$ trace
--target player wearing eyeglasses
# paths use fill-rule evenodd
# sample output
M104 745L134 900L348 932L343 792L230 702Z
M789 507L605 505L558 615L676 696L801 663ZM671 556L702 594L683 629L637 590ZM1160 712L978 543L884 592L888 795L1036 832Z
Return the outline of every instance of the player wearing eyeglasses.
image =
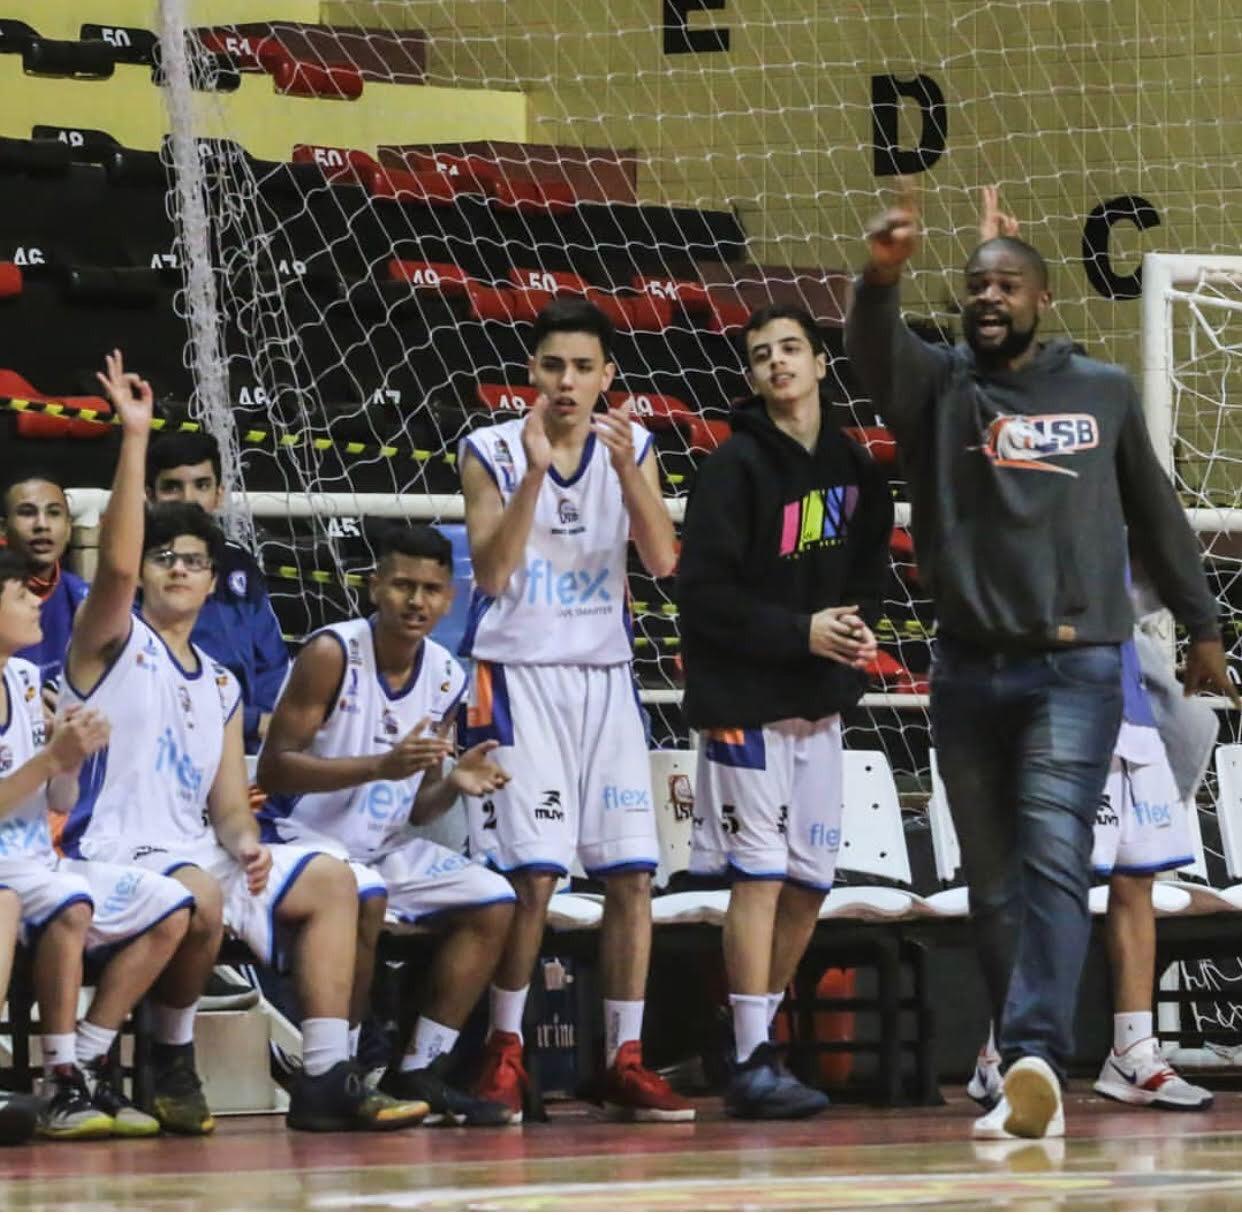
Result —
M287 1113L290 1126L310 1130L391 1129L418 1121L428 1112L425 1103L395 1101L367 1086L348 1054L348 1001L354 966L356 887L346 864L311 847L261 844L258 824L249 807L238 682L189 640L199 612L212 590L223 537L201 507L187 503L161 505L144 514L144 466L152 412L152 388L124 367L120 353L114 351L101 378L121 422L122 443L108 506L100 524L98 573L76 619L65 668L63 700L98 710L111 722L111 742L82 770L81 795L64 830L63 845L68 856L148 867L178 880L194 895L195 910L185 939L153 989L156 1080L153 1112L167 1131L206 1135L214 1125L194 1066L194 1015L226 926L273 966L291 961L303 1014L303 1070Z

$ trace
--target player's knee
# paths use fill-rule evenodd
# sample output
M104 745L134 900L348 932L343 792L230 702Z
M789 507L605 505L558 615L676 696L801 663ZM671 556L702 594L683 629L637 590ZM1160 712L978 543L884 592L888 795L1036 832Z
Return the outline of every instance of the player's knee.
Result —
M524 870L508 875L517 898L518 907L527 912L541 912L545 911L558 883L561 879L560 875L540 871Z
M627 906L639 906L650 903L651 895L652 874L646 870L615 874L606 879L606 899L611 902Z
M176 949L187 935L192 916L191 908L183 907L162 919L148 931L148 938L154 943L172 951Z
M468 921L478 934L488 939L502 940L507 936L514 914L516 905L514 901L504 901L482 905L469 910Z
M297 883L299 890L321 909L332 908L334 912L343 904L351 906L357 904L357 888L354 876L348 865L342 861L320 853L309 861Z
M49 926L66 939L79 939L84 941L93 917L93 907L89 902L77 901L63 908L54 918Z
M15 927L20 918L21 904L20 898L14 890L7 888L0 888L0 925L9 925Z
M223 895L218 882L204 874L196 874L196 880L191 888L195 901L184 938L186 942L201 944L219 936L223 930Z

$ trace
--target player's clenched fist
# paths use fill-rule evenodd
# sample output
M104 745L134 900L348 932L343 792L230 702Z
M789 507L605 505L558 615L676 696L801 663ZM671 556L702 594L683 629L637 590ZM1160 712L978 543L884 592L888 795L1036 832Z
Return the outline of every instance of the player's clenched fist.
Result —
M920 222L918 209L911 186L903 179L897 203L869 222L866 231L869 253L869 264L865 273L872 277L878 276L895 280L917 248L920 232Z
M54 721L51 739L48 749L59 771L64 772L75 771L87 758L107 745L110 733L110 723L99 711L74 707L68 710Z

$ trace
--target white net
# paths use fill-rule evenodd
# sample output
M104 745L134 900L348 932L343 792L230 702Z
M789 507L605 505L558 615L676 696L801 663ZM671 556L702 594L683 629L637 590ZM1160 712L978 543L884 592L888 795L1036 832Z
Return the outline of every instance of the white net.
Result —
M844 425L875 425L840 356L842 312L863 226L896 171L915 173L929 232L905 299L928 335L956 336L956 272L976 240L979 186L992 181L1052 265L1057 304L1046 324L1139 372L1139 252L1152 247L1228 250L1240 245L1236 144L1242 107L1221 104L1229 73L1221 52L1242 47L1242 16L1216 4L1196 22L1153 21L1146 2L1023 0L983 5L827 5L753 0L584 5L580 0L379 0L278 6L304 21L212 27L212 5L186 0L187 23L243 73L243 88L205 135L210 233L245 489L333 494L305 519L261 524L261 555L290 638L350 609L350 580L369 565L370 506L351 495L387 494L391 511L445 518L423 495L456 493L455 451L463 433L522 408L530 318L553 293L580 292L606 308L619 326L617 392L654 431L667 496L680 499L745 383L731 335L751 307L771 299L801 302L822 322L834 359L827 387ZM852 746L883 746L905 787L927 789L925 685L930 617L905 532L897 531L881 638L886 653L874 687L889 694L851 716ZM671 586L634 573L639 672L660 744L685 737L676 710L679 647ZM275 91L293 93L260 131L242 104L268 76Z

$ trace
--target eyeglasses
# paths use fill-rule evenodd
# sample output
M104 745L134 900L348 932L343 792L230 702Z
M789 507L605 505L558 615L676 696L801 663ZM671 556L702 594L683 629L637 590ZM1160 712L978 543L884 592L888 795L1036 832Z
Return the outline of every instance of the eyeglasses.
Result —
M178 551L171 549L164 549L147 553L146 558L165 570L171 570L179 561L188 572L202 572L212 569L213 563L211 558L207 553Z

